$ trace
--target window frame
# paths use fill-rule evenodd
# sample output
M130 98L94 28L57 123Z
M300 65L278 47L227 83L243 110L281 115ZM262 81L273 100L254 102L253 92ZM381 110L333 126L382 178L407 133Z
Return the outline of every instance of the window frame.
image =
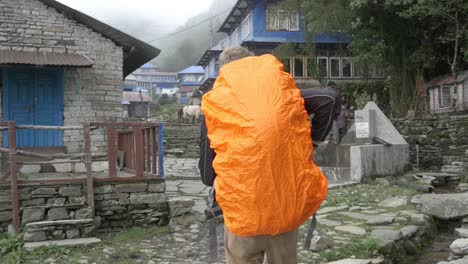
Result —
M292 75L295 78L307 78L307 70L305 66L306 64L307 66L307 57L303 56L292 56L292 61L291 59L292 64L291 71L293 72ZM296 67L295 60L298 59L302 60L302 76L297 76L296 73Z
M453 86L445 85L443 85L439 87L439 107L442 108L449 108L453 107ZM450 101L448 105L444 104L444 90L445 90L448 89L449 91L449 101Z
M329 78L341 78L341 61L340 57L329 57ZM334 61L338 61L338 76L332 76L332 60Z
M300 31L300 15L299 11L295 10L291 10L290 12L289 10L289 20L290 18L289 25L289 31ZM293 21L293 14L295 14L294 20L297 22L297 28L293 28L292 25L294 23L290 23Z
M317 56L317 64L319 77L318 75L317 77L322 78L320 77L327 78L329 77L329 62L328 57L323 56L319 56L318 58ZM320 60L325 60L326 64L325 69L326 70L325 75L321 75L323 74L319 71L323 68L320 65Z

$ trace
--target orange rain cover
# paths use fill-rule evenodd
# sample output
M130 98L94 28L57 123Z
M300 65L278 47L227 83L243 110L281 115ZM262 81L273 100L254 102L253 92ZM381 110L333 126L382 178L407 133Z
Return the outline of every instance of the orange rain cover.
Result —
M294 230L308 219L319 208L327 193L327 182L325 177L312 160L312 145L310 125L301 94L290 75L283 71L283 65L271 54L257 57L248 57L223 66L211 92L203 96L202 109L205 117L210 145L216 152L213 166L217 176L215 182L216 198L223 211L226 226L232 232L240 236L274 235Z

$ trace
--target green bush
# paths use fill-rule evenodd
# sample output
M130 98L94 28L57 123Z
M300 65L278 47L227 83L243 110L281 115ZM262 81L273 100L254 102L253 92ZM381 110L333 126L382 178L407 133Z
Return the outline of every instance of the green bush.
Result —
M0 240L0 263L5 263L12 264L21 263L22 261L22 248L24 243L23 241L23 237L20 233L20 235L13 235L7 234L4 238Z
M388 85L386 81L370 81L368 82L344 83L339 84L341 91L342 95L346 101L347 107L348 109L352 107L355 109L362 109L368 101L373 101L386 113L390 113L390 98L388 90Z

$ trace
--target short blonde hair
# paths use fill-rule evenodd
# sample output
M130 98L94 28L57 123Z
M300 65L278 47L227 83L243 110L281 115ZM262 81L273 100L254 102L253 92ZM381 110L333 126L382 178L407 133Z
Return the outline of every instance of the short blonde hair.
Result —
M254 53L243 47L238 46L240 47L235 47L227 49L222 52L220 56L219 61L220 66L222 66L228 63L247 57L254 56Z

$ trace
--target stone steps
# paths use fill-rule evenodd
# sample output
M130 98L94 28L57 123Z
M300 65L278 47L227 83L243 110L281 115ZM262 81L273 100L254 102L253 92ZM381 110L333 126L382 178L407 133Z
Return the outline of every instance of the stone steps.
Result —
M95 220L91 218L86 219L60 220L51 221L47 221L35 222L29 223L24 226L24 238L25 242L39 242L49 240L59 240L68 239L85 238L91 235L96 229Z
M46 246L72 246L87 245L99 243L102 241L100 239L93 237L88 238L71 239L59 240L46 241L36 242L26 242L23 247L28 250L32 250L39 247Z

